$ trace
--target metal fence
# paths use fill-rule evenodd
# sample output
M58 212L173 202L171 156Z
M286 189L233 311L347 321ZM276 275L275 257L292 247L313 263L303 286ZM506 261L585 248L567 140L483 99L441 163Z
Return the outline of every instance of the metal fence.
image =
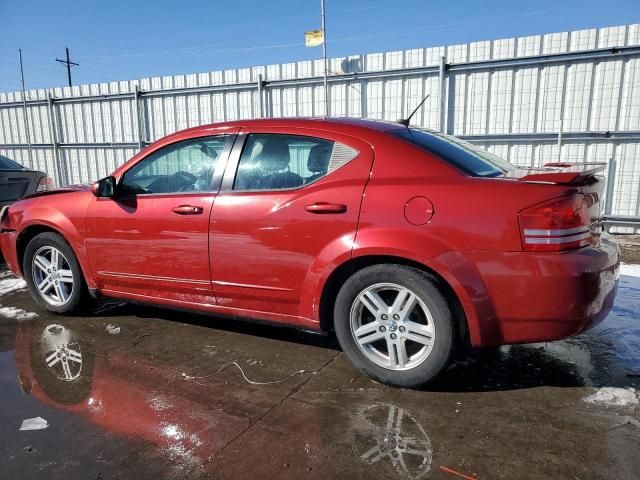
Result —
M472 141L518 165L535 166L557 161L603 161L609 163L605 213L621 217L640 216L640 24L478 42L467 44L333 58L330 62L329 115L394 120L404 117L427 93L431 96L411 122L415 125L440 130ZM146 144L175 131L200 124L257 117L324 115L323 62L319 60L202 73L29 91L23 100L21 92L0 94L0 153L31 167L49 172L58 184L86 182L108 174Z

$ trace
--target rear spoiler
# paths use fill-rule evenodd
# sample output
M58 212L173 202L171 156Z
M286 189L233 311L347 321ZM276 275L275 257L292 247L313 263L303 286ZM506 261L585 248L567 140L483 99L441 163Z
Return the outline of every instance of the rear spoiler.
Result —
M546 182L569 185L579 185L595 177L597 173L601 172L606 168L606 163L549 163L544 165L544 168L538 169L532 169L528 171L521 171L516 174L519 180L528 181Z

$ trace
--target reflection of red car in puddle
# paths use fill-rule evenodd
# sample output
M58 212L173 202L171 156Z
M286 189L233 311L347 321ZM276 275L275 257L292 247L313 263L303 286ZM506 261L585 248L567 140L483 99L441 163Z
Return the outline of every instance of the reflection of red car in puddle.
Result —
M22 387L43 402L58 409L73 412L109 431L139 437L156 445L178 461L191 460L201 464L251 422L249 418L231 414L221 409L209 408L200 400L206 397L197 385L184 382L170 383L169 367L151 364L124 352L96 352L84 345L74 332L60 325L50 325L44 328L41 335L28 324L21 324L17 333L15 354ZM53 364L53 358L61 358Z
M49 406L77 414L104 429L122 435L130 435L150 442L178 466L189 468L204 465L242 431L249 427L261 409L269 409L268 401L279 403L280 398L253 388L234 389L224 384L199 384L182 380L172 367L142 359L131 352L95 349L81 340L76 333L61 325L52 324L44 326L36 322L20 324L16 335L15 354L22 389ZM403 478L420 478L430 471L432 460L431 441L420 425L405 409L389 404L377 405L373 404L355 410L350 422L346 422L342 441L351 443L347 458L356 466L398 473ZM308 476L311 464L324 479L335 476L330 465L317 465L309 452L319 452L334 440L325 438L323 413L316 407L306 404L297 415L286 415L280 425L306 441L303 449L290 448L296 440L277 437L270 461L282 466L278 453L286 452L287 460L295 468L289 468L287 477L300 478ZM251 469L256 475L269 466L261 462L249 462L241 466L241 477ZM238 461L225 459L219 467L233 477L238 471ZM265 438L258 434L248 441L261 443Z

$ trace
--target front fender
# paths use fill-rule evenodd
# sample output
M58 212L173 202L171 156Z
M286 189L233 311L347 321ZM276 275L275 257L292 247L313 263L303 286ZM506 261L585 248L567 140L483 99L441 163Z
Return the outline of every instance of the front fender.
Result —
M84 220L89 201L84 194L77 195L71 194L74 198L65 199L64 207L60 208L54 203L46 202L47 197L33 199L35 203L21 210L18 214L21 218L17 229L18 235L16 248L22 237L31 229L35 227L41 228L45 227L58 233L68 242L77 258L89 288L96 288L88 258L84 240Z

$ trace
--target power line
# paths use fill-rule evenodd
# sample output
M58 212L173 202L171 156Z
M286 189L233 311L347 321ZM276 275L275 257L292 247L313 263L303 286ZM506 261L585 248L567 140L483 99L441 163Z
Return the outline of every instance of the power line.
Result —
M226 42L216 44L192 46L168 51L137 53L132 53L101 57L94 57L90 60L83 61L82 77L103 83L109 82L108 78L114 73L93 69L94 64L102 63L134 61L141 57L170 58L179 58L254 51L273 49L301 47L302 42L236 47L238 42ZM500 15L455 22L428 25L391 31L383 31L370 34L336 37L329 43L334 44L365 40L372 38L387 38L422 34L439 30L445 30L459 26L496 20L502 20L517 17L525 17L547 15L558 9L532 11L519 13L512 15ZM67 66L69 85L71 85L71 66L76 66L80 63L72 62L68 56L67 60L55 59L59 62ZM52 71L57 67L26 63L24 68L32 68L47 71ZM377 4L377 6L407 3L412 0L401 0L384 4ZM3 61L0 54L0 64L14 64L14 62ZM87 68L86 62L90 62L91 66ZM96 58L102 59L96 62ZM10 80L6 76L4 80Z
M304 46L304 42L286 43L224 48L210 48L237 44L239 42L221 43L188 47L168 51L137 53L131 53L116 55L92 57L92 64L128 61L133 61L139 58L149 57L162 58L173 58L205 56L228 53L233 53ZM392 31L378 31L373 34L365 34L341 37L334 37L329 43L334 44L375 38L394 37L413 35L473 24L514 18L546 15L554 12L558 9L525 12L512 15L502 15L479 18L464 21L427 25ZM365 22L361 24L367 24L372 22Z
M56 61L66 65L67 69L68 79L68 86L70 87L72 86L71 71L71 67L74 66L79 66L79 64L71 61L70 59L70 55L68 47L66 47L66 60L63 60L56 58Z

